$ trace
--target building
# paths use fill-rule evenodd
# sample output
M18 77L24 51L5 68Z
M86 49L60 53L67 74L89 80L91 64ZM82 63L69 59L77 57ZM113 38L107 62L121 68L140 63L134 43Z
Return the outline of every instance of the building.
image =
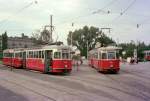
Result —
M7 47L8 49L19 48L30 48L34 46L34 42L33 38L29 38L29 37L23 34L22 35L21 37L8 37L7 43ZM2 42L2 38L0 38L0 42Z

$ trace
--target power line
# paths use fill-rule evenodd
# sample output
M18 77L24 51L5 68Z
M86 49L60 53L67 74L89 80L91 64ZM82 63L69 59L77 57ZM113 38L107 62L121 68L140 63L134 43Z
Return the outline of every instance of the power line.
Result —
M82 15L72 19L70 19L70 21L79 19L83 17L87 17L93 15L97 13L103 12L104 13L109 13L109 11L107 12L104 11L104 9L111 5L112 5L119 0L113 0L101 8L97 10L96 10L91 13L84 15ZM68 21L68 20L60 23L57 23L57 25L67 23Z
M117 20L122 16L135 4L137 0L133 0L127 7L127 8L124 9L120 14L120 15L113 19L112 22L116 21Z
M96 14L101 12L105 12L102 10L106 8L111 5L112 5L119 0L113 0L100 9L96 10L97 11L92 12L92 14Z
M26 9L28 8L35 3L35 4L39 3L36 1L34 1L30 3L22 8L12 15L7 17L7 18L0 21L0 25L1 23L0 27L2 27L2 24L6 23L7 21L16 15L20 13Z
M147 19L143 21L142 22L137 24L136 27L138 28L142 25L143 25L150 20L150 19Z
M23 9L18 10L17 14L18 13L20 13L24 10L30 7L31 5L39 3L36 1L34 1L30 3L22 8Z

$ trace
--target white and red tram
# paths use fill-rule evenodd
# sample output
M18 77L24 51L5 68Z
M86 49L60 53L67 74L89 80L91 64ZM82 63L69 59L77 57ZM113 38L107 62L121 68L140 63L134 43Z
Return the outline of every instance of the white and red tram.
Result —
M107 47L103 47L94 49L90 51L88 57L89 61L89 65L97 69L98 71L103 72L107 72L109 71L117 73L120 69L120 64L119 55L119 51L121 48L113 46L109 46Z
M37 48L31 49L15 49L17 50L12 49L8 49L3 52L4 55L3 60L3 64L6 65L12 66L16 68L23 68L35 70L40 71L46 73L50 72L65 73L63 72L67 73L71 72L72 68L71 50L71 48L67 46L62 45L64 46L50 45L52 46L45 46Z
M148 51L144 51L144 56L145 60L150 61L150 50L146 50Z

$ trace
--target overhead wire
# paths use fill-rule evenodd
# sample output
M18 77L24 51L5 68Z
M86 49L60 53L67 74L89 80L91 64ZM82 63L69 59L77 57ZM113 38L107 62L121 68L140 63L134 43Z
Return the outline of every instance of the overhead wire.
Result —
M35 4L39 3L36 1L34 1L32 2L27 5L26 5L22 8L12 15L11 15L4 19L0 21L0 27L5 26L3 24L7 22L8 22L8 20L15 16L23 11L28 8L35 3Z
M146 19L143 21L137 24L136 27L138 28L142 25L146 24L146 21L147 23L150 19L148 19L150 18Z
M112 1L106 4L106 5L99 9L94 11L91 13L84 15L79 16L69 20L71 21L76 20L81 18L84 17L92 16L93 15L101 12L105 13L109 13L110 12L105 12L104 9L111 5L112 5L119 0L110 0ZM55 24L58 25L59 25L69 22L68 20L60 23Z
M97 11L92 12L92 14L96 14L100 12L105 12L103 10L109 6L114 4L114 3L118 1L119 0L113 0L100 9L96 10ZM108 13L109 13L109 12L108 11Z
M119 16L115 17L112 21L112 23L117 20L125 14L136 2L138 0L134 0L126 7L128 8L126 8L121 12L120 12Z

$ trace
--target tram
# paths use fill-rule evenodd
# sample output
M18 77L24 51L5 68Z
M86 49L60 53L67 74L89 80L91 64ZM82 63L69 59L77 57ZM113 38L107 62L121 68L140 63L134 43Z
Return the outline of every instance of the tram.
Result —
M51 45L49 46L44 46L36 48L26 49L10 49L4 50L3 55L4 55L3 60L3 64L6 65L12 66L16 68L23 68L35 70L40 71L46 73L50 72L57 73L70 73L72 69L71 49L70 47L62 45L63 46Z
M12 60L14 59L12 59L14 56L14 49L7 49L3 51L3 60L2 60L4 65L12 66Z
M120 68L119 52L119 50L122 48L113 46L109 46L107 47L103 47L94 49L90 51L89 50L88 59L89 62L88 62L90 66L95 68L97 71L102 72L110 72L108 71L116 73L119 72Z
M150 61L150 50L146 50L148 51L144 51L144 59L148 61Z

